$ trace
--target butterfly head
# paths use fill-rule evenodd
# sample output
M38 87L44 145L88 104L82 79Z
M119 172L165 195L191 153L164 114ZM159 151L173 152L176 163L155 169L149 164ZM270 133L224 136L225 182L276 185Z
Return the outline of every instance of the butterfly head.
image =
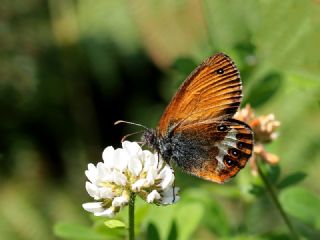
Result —
M155 149L156 150L158 150L158 143L156 133L157 132L153 129L147 129L143 132L142 137L142 142Z

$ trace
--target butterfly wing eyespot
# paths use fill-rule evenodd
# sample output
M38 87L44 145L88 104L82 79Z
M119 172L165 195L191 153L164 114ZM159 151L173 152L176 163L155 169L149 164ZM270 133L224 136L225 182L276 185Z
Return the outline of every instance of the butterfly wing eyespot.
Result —
M230 148L228 152L228 154L235 158L237 158L241 156L241 154L239 150L235 148Z
M181 86L167 107L160 120L158 127L159 134L163 136L169 131L182 124L188 124L189 122L210 120L215 119L227 119L232 117L239 107L242 97L242 88L239 71L231 59L226 55L222 53L217 54L208 58L191 73Z
M235 163L237 162L232 159L228 157L225 157L224 160L224 164L228 167L232 167L238 164Z
M216 73L219 74L223 74L224 72L223 68L218 68L220 69L216 70Z
M237 148L240 149L250 149L250 147L251 147L249 143L241 141L240 140L237 144Z
M217 129L219 131L224 132L228 130L228 126L222 124L218 126Z

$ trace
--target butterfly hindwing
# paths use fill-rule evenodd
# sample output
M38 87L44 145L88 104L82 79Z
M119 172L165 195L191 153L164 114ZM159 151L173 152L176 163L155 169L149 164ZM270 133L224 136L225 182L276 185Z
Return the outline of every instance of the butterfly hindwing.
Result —
M228 119L230 120L218 121L214 121L210 123L196 123L185 125L181 127L177 127L172 138L173 145L172 154L173 155L172 159L180 168L187 172L207 180L222 183L234 176L245 166L252 153L253 145L253 134L249 126L242 122L234 119Z

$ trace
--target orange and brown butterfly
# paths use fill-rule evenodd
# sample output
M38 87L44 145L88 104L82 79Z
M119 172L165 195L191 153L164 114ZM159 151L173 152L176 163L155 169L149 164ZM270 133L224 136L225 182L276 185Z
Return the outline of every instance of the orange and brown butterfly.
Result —
M142 136L143 142L147 144L159 153L164 160L169 164L173 162L184 171L204 179L215 182L222 183L234 176L245 166L252 154L253 144L253 133L250 127L245 123L232 118L238 109L242 99L242 86L239 72L231 58L221 52L208 58L193 71L182 84L164 112L156 129L147 129Z

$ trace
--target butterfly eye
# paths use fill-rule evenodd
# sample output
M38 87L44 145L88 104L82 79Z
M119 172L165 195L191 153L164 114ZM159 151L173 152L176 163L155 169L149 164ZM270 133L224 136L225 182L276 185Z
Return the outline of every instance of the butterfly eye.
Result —
M217 70L216 73L219 74L223 74L224 72L225 71L221 68Z
M228 126L224 125L221 125L217 127L217 130L223 132L224 132L228 130Z

